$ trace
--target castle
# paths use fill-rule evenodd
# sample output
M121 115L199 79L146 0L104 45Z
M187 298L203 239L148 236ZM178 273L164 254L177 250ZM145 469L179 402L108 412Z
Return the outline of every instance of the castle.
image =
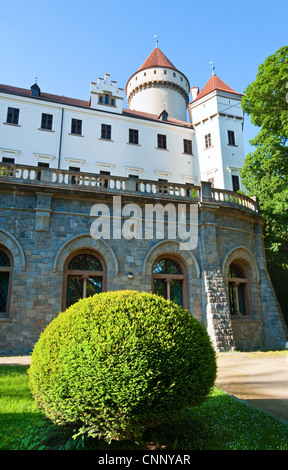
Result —
M79 299L106 290L134 289L154 292L181 305L206 326L216 350L286 347L286 327L267 272L263 239L264 222L256 201L247 197L241 182L240 174L244 161L242 96L223 82L214 72L202 90L191 88L188 80L156 46L142 66L130 77L124 90L107 74L90 85L90 99L86 101L45 93L36 82L29 90L0 84L0 165L0 353L14 354L30 352L44 327L60 312ZM194 216L194 240L192 245L183 243L183 213L186 230ZM128 109L123 108L124 92L127 98ZM90 229L96 223L96 233Z

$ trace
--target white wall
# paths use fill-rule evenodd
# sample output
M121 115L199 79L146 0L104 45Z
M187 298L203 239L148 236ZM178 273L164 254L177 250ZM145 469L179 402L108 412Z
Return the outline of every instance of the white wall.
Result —
M9 95L0 93L0 125L1 133L0 156L9 156L5 150L16 150L20 153L11 156L18 163L36 166L40 160L49 163L51 167L57 168L60 144L62 109L64 109L63 119L60 168L67 169L71 166L80 167L83 172L99 173L100 170L110 171L112 175L125 176L129 174L138 174L140 178L157 180L160 178L179 183L198 181L196 156L183 155L183 139L191 139L193 149L197 148L193 129L172 125L161 121L157 122L124 116L117 113L112 113L71 106L65 106L31 98ZM19 126L5 124L8 106L20 109ZM53 125L52 132L40 130L42 113L53 114ZM82 136L71 135L71 118L82 119ZM112 125L111 141L101 140L101 123ZM139 133L139 145L129 144L129 128L138 129ZM167 150L157 149L157 133L167 135ZM105 163L106 167L100 164Z

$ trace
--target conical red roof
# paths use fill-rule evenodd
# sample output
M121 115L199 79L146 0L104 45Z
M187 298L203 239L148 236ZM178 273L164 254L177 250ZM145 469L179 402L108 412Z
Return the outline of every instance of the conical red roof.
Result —
M193 103L203 97L216 90L218 90L232 93L240 95L236 92L230 87L226 84L216 75L212 75L204 87L201 91L193 101Z
M139 69L138 71L149 68L158 66L163 67L168 67L177 70L173 64L171 62L163 53L158 47L155 47L154 49Z

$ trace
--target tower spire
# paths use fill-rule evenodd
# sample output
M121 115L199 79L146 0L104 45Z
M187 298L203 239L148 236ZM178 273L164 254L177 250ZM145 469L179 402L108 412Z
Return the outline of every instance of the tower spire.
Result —
M214 62L212 61L210 61L210 63L212 66L212 75L217 75L215 73L215 69Z
M158 34L154 35L153 38L155 38L155 46L157 49L158 45Z

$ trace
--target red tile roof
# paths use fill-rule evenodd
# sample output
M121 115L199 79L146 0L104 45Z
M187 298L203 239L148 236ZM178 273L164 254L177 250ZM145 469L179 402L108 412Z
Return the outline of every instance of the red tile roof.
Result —
M204 87L194 100L191 102L193 103L198 100L212 92L216 90L218 90L236 94L240 96L240 94L236 92L230 87L226 84L216 75L212 75Z
M27 97L32 97L35 99L49 101L58 103L62 104L71 105L89 108L91 102L82 100L70 98L68 97L56 95L40 92L40 96L36 97L32 96L31 89L27 89L0 84L0 92L10 93L15 95L19 95Z
M82 107L83 108L90 108L90 102L71 98L68 98L64 96L55 95L41 92L40 96L32 96L31 89L27 89L5 85L0 84L0 93L2 92L20 96L29 97L33 99L47 101L62 104ZM142 112L125 109L122 109L122 115L127 116L156 121L162 121L158 115ZM191 128L193 127L190 123L181 121L168 116L167 123L173 124L179 126Z
M138 71L152 67L157 67L157 66L161 67L165 67L172 68L176 70L177 70L173 64L171 62L163 53L158 47L155 47L154 49L149 56L138 70Z
M123 115L126 116L136 117L139 118L163 122L161 116L154 114L143 112L128 109L123 109L122 112ZM188 122L179 120L171 117L168 115L166 123L174 124L175 125L189 128L193 128L192 124Z

